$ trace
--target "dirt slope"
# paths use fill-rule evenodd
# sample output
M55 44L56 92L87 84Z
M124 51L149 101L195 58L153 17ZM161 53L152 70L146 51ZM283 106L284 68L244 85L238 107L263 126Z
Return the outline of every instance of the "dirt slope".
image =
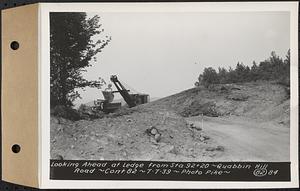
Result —
M284 87L275 83L267 82L260 82L254 83L253 83L218 85L216 85L208 89L202 88L193 88L168 97L156 101L149 104L149 106L154 108L158 107L172 110L177 113L185 117L198 115L202 113L208 116L228 116L232 115L237 116L244 116L259 121L268 121L273 120L279 123L283 123L289 126L289 103L290 101Z
M74 122L69 121L52 117L51 122L51 158L76 159L113 160L164 160L187 161L194 161L209 160L219 154L218 149L207 151L206 148L217 148L217 145L202 132L199 130L194 129L187 125L186 121L181 117L172 112L165 110L155 110L140 108L135 108L135 112L130 114L111 118L111 117L89 121L85 120ZM147 129L149 129L154 126L162 136L157 140L154 135L147 133Z
M289 157L289 99L284 88L274 83L259 82L255 83L219 85L207 89L201 88L193 88L174 95L115 114L111 114L101 119L89 120L82 120L74 122L51 116L51 158L66 159L120 160L151 160L176 161L288 161ZM159 130L155 135L148 132L151 128ZM202 118L200 114L204 114L203 123L202 127Z

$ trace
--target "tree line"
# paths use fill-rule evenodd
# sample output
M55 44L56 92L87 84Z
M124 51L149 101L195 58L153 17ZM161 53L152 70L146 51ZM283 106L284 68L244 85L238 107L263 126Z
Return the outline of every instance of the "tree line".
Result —
M290 86L290 51L289 49L284 59L278 56L275 52L271 52L271 56L267 59L258 64L254 60L251 67L244 65L242 62L238 62L234 70L231 66L228 70L223 67L219 67L217 72L214 68L210 67L205 68L202 74L199 75L198 79L195 83L195 86L203 85L207 87L212 84L219 84L240 83L249 82L261 80L271 81L272 80L276 81L281 84L286 86Z

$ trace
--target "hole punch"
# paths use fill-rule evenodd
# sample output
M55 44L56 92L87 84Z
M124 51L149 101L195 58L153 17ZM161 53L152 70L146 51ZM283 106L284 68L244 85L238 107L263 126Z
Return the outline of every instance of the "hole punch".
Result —
M15 153L19 153L21 151L21 147L17 144L14 144L12 147L12 152Z
M17 41L13 41L13 43L12 41L10 45L11 49L15 50L19 49L19 45L20 46L18 42Z

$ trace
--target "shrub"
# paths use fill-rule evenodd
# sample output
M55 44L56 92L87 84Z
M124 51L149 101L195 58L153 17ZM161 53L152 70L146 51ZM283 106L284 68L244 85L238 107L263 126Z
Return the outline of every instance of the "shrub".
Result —
M59 106L55 106L52 110L51 108L51 114L57 117L60 117L74 121L79 120L81 119L80 115L78 111L70 107L63 106L61 105L57 105Z

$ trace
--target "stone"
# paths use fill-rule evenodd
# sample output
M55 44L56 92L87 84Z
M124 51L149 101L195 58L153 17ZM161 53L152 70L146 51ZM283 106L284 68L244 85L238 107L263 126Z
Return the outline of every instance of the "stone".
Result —
M161 140L161 134L156 134L154 137L157 143L158 142Z
M205 138L204 137L200 137L199 139L201 142L205 141Z
M152 127L150 132L153 136L154 135L158 134L158 130L154 127Z
M209 151L215 151L215 148L213 147L208 147L204 150Z
M64 160L62 155L57 154L54 158L56 160Z
M203 136L204 140L206 140L210 139L210 137L206 135Z
M194 128L199 131L201 131L203 129L199 126L195 126Z
M220 151L224 151L226 149L222 146L217 146L215 150Z

